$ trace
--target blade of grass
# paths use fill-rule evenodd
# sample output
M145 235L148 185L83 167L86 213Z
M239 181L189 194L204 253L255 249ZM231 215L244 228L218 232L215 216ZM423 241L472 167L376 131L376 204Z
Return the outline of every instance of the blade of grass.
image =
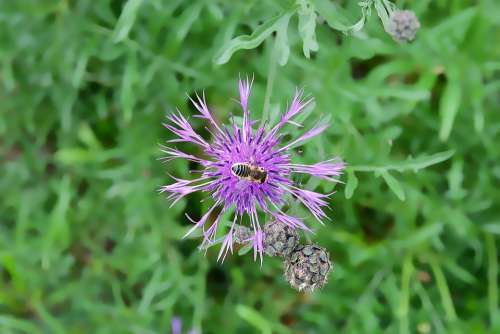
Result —
M236 306L236 312L239 316L250 324L254 327L259 330L260 333L267 334L272 334L272 328L268 321L259 313L253 309L241 304Z
M441 298L447 320L450 322L455 322L457 319L457 315L447 282L446 278L443 272L441 267L436 259L432 254L428 258L429 263L432 269Z
M411 277L413 270L412 258L412 254L408 253L404 258L402 271L401 278L401 289L399 310L397 315L400 319L400 333L409 333L409 321L408 317L409 311L410 289Z
M144 0L129 0L125 5L114 31L113 36L114 34L113 40L115 43L123 40L128 37L129 32L131 29L135 21L137 13L143 1Z
M488 304L490 319L490 324L492 328L497 328L500 324L500 315L498 305L498 259L498 255L494 237L489 233L485 233L485 239L487 251L488 263Z

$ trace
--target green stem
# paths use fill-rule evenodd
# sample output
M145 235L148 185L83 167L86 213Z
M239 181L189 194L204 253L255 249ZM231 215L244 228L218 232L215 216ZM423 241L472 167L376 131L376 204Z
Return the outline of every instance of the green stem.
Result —
M436 328L436 333L442 334L446 333L446 330L437 311L432 303L431 299L427 293L425 289L421 283L417 281L417 292L427 313L431 315L432 320L435 330Z
M405 257L403 264L401 282L401 294L399 310L400 324L400 333L409 333L409 320L408 322L409 307L410 291L411 275L413 270L412 257L411 253Z
M270 57L268 71L266 89L265 95L262 115L261 122L261 126L263 126L264 122L269 119L270 98L272 94L277 67L278 62L277 59L277 55L278 53L276 40L273 40L273 45Z
M497 251L495 241L492 235L488 233L485 233L488 261L488 301L491 327L494 328L499 325L498 297L498 272Z
M450 322L454 322L457 320L457 316L446 279L441 267L433 255L429 257L429 262L435 277L437 285L441 298L445 312L447 320Z

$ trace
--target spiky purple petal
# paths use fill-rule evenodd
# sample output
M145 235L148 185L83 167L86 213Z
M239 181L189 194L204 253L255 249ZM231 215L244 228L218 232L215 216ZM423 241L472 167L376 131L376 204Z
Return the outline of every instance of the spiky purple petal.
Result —
M309 174L316 177L332 182L337 182L338 180L334 178L340 176L343 169L344 169L345 165L339 158L334 158L325 161L310 165L298 164L291 164L287 167L291 168L292 172Z

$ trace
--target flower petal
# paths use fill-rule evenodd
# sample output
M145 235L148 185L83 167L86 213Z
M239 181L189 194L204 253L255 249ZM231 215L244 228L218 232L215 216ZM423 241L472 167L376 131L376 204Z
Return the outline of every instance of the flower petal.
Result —
M317 163L311 165L297 164L289 164L288 166L292 172L309 174L313 176L321 178L331 182L337 182L338 180L334 178L341 175L345 165L339 158L333 158L328 160Z
M240 102L243 112L243 121L242 132L243 142L248 142L252 135L252 126L249 114L248 105L248 99L251 91L251 87L253 83L253 77L251 81L247 77L245 81L240 79L238 84L239 86Z
M189 142L197 144L208 149L209 145L199 134L197 134L194 130L190 124L180 112L177 114L172 114L168 116L168 119L178 127L167 124L163 124L166 128L179 137L178 139L169 140L172 142Z
M322 125L318 125L307 131L302 135L298 138L284 146L279 149L278 151L283 151L287 150L296 145L300 143L316 136L320 134L329 127L325 124Z
M201 118L208 120L214 127L218 132L218 134L222 135L224 134L219 126L213 117L211 112L209 110L206 101L204 91L202 94L202 99L196 92L196 95L197 101L196 101L189 96L188 97L191 102L200 113L201 114Z

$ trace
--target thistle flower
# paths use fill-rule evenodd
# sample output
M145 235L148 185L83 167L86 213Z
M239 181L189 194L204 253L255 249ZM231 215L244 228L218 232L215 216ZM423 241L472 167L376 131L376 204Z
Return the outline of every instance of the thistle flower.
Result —
M247 79L239 81L239 103L243 112L242 125L238 126L233 118L230 126L222 126L218 124L207 106L204 94L191 101L199 113L195 116L206 120L210 126L211 142L201 137L179 111L167 117L171 123L163 125L178 137L170 143L183 142L195 144L203 151L203 157L187 154L174 147L162 146L162 152L168 155L162 159L168 161L178 158L197 163L202 167L201 176L190 180L173 177L176 182L161 187L160 192L166 192L173 205L187 195L199 191L213 198L213 203L206 213L197 221L185 214L194 225L185 236L200 228L203 233L203 245L210 246L216 243L216 233L222 223L224 214L233 214L228 233L221 239L222 245L218 258L223 260L228 252L233 250L233 243L236 226L244 224L243 217L248 217L248 225L252 231L250 239L254 252L254 259L259 255L262 262L263 244L263 233L259 221L259 211L269 216L273 219L291 227L310 230L301 219L285 213L280 209L290 195L302 203L320 223L327 217L323 209L328 204L327 200L329 195L299 188L292 180L292 175L298 173L307 174L334 183L345 165L340 159L334 158L311 165L292 163L292 148L320 134L328 128L325 124L319 124L287 143L282 143L282 136L280 132L286 124L302 127L292 119L299 114L311 103L313 99L303 99L302 92L297 91L289 107L273 127L262 126L254 129L255 122L251 120L248 105L252 82Z
M330 270L331 270L332 266L328 252L322 247L315 245L300 245L292 251L292 253L285 259L284 263L285 277L292 287L300 291L313 292L316 288L320 288L326 284Z
M420 27L420 23L414 12L409 10L398 10L393 12L390 18L390 22L388 32L392 36L394 40L401 42L407 42L412 41L415 37L416 33Z

